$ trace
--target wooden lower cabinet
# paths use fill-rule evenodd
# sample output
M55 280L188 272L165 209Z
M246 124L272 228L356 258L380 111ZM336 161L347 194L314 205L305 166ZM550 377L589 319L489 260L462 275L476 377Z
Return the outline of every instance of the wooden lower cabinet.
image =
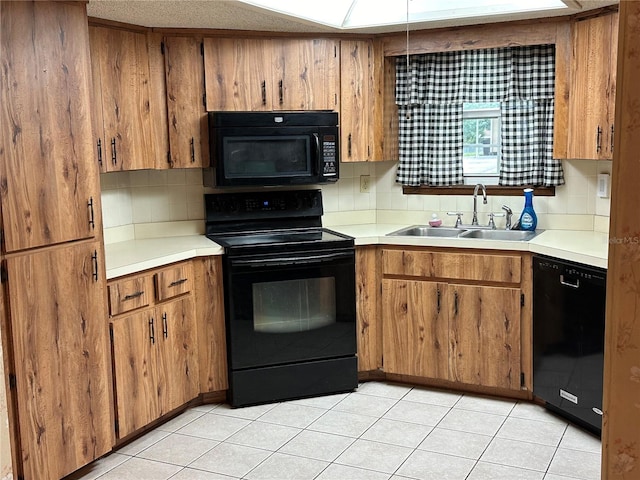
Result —
M382 288L383 304L383 334L384 370L388 373L425 377L448 379L448 354L447 350L448 330L446 311L439 304L439 298L446 293L446 285L435 282L408 280L384 279Z
M448 301L449 305L450 381L483 386L516 389L520 389L521 358L520 339L520 321L521 309L519 288L508 288L461 285L449 285Z
M382 325L378 318L380 295L380 274L381 270L380 249L376 246L358 246L355 253L356 273L356 312L358 372L368 372L382 369Z
M114 280L109 283L110 310L112 317L110 326L116 412L116 435L120 440L197 397L200 390L195 296L192 292L196 279L191 262L181 262L176 264ZM146 299L141 304L136 301L142 298Z
M199 390L194 303L193 296L189 295L156 307L117 319L112 321L112 341L116 410L118 426L118 437L123 438L198 396Z
M5 353L11 355L13 367L8 373L15 376L15 387L11 392L17 426L17 453L23 472L15 472L27 480L58 480L111 450L114 440L111 376L109 357L108 325L105 320L106 304L105 284L101 242L96 241L38 250L5 258L7 276L5 301L10 321L6 325L10 346Z
M529 364L523 360L524 350L521 346L524 341L530 341L529 305L523 308L524 294L529 285L524 278L531 271L524 263L530 259L513 253L493 254L414 249L410 250L383 249L382 308L384 373L421 377L454 383L508 390L521 390L521 373L529 370Z

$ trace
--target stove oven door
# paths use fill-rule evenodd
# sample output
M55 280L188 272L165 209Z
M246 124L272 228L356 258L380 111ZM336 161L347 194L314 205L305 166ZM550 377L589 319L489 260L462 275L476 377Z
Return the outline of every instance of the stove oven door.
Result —
M355 280L354 250L350 249L339 250L237 257L229 256L226 260L225 288L231 401L234 406L348 390L357 387L356 346ZM337 385L321 388L323 382Z

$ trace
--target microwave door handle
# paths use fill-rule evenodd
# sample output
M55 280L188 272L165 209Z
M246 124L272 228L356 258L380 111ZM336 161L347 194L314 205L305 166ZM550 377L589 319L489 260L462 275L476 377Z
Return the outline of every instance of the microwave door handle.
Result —
M316 159L316 164L319 162L320 158L320 142L319 135L315 133L314 132L313 137L315 141L315 150L316 154L315 161Z

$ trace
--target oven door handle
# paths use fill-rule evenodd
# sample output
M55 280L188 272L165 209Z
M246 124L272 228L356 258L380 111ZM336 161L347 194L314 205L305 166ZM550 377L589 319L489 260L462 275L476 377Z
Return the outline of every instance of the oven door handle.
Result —
M255 268L281 266L315 264L337 260L353 258L353 252L338 252L340 253L335 253L316 255L293 256L273 258L232 259L230 262L232 267L239 266L247 266Z

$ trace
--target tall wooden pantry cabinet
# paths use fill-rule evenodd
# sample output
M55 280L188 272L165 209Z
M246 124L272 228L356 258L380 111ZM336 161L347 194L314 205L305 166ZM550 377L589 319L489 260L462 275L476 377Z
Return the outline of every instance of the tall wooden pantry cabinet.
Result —
M91 67L85 2L2 1L0 5L1 29L0 116L0 202L2 225L2 291L5 315L1 318L4 364L9 392L14 477L29 480L59 479L108 452L114 443L111 372L106 314L106 289L98 167L92 141L91 101Z

